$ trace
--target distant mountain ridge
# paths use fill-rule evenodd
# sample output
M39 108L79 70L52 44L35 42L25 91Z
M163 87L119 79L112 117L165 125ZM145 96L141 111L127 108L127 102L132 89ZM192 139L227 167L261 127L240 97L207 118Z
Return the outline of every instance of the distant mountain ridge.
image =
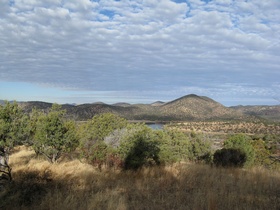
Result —
M249 115L259 117L267 120L274 121L280 121L280 105L268 106L261 105L257 106L253 106L249 105L251 106L234 106L229 108L231 108L241 112L247 115Z
M223 120L248 120L253 119L252 115L234 107L232 108L226 107L210 98L191 94L192 95L187 95L169 102L157 101L151 104L131 104L123 102L110 105L101 102L89 104L74 105L68 104L61 105L63 109L66 109L68 117L77 120L87 120L98 114L109 112L116 114L129 120L158 121L190 121ZM31 112L34 107L40 110L48 110L52 105L51 103L31 101L32 102L20 102L21 105L26 112Z
M4 100L0 100L0 105L6 104L5 103L5 101Z

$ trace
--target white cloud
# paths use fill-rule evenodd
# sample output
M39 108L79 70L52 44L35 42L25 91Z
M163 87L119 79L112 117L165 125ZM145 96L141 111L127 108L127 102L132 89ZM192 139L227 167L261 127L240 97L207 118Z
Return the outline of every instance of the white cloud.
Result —
M232 0L214 0L215 3L220 4L227 5L227 6L232 3Z
M102 0L98 1L80 0L71 1L51 0L15 0L13 5L6 1L0 1L0 80L45 83L63 87L72 87L89 90L108 91L124 91L128 89L132 91L155 89L165 91L171 88L185 88L188 81L195 82L189 87L201 87L201 92L205 92L206 84L214 82L216 87L220 87L218 80L225 75L226 81L220 80L220 82L238 83L240 79L256 86L278 82L280 53L279 36L280 32L279 1L244 1L222 0L209 1L191 0L181 3L167 0L139 1L124 1ZM262 74L266 74L266 81L261 81ZM241 71L248 78L240 78ZM205 78L200 80L196 77ZM190 91L195 89L184 89Z
M9 0L3 0L1 1L0 2L0 18L3 17L4 17L9 13L10 9L9 4Z

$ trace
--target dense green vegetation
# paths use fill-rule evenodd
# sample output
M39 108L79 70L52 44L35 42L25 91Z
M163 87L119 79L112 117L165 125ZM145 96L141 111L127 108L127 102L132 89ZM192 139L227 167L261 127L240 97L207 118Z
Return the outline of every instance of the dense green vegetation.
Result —
M31 133L35 134L30 136L30 141L29 141L32 145L36 153L44 155L50 162L54 163L59 159L63 152L70 152L76 149L78 145L78 139L76 129L75 122L67 120L63 117L65 115L65 111L63 111L59 105L54 104L48 113L40 113L34 109L31 115L32 116L30 120L33 121L35 120L35 126L32 127L33 131L32 129Z
M4 106L0 106L0 161L0 175L7 177L12 180L11 169L8 163L10 153L14 146L21 144L25 142L27 137L27 131L28 123L27 116L23 114L22 110L19 107L17 103L10 103L6 102Z

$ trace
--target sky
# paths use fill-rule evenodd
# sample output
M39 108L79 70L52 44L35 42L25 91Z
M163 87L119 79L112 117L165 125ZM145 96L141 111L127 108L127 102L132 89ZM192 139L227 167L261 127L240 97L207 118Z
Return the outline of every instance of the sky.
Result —
M139 103L151 103L157 101L170 101L185 95L194 94L210 97L226 106L241 105L273 105L280 104L280 0L274 0L147 0L95 0L0 0L0 100L41 101L61 103L74 103L78 104L100 102L111 104L118 102Z

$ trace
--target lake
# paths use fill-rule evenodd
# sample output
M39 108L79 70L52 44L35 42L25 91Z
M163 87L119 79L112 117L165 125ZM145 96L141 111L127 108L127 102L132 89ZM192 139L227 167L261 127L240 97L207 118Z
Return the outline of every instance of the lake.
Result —
M154 130L162 130L164 125L165 124L159 123L147 123L145 124Z

